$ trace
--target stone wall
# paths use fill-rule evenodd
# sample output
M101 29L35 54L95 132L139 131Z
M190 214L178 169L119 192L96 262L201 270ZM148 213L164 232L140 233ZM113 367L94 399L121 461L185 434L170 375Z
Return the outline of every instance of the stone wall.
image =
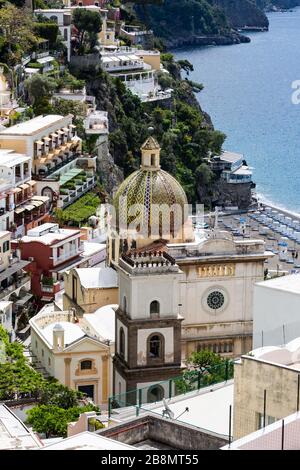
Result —
M138 418L122 424L114 426L99 432L100 435L111 438L120 442L132 445L142 442L148 439L156 442L162 444L169 446L174 449L189 450L217 450L228 442L226 437L177 421L149 415L147 416Z

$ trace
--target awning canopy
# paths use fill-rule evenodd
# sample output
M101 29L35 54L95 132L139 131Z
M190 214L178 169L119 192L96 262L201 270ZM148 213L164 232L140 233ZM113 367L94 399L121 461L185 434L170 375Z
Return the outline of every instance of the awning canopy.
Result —
M16 301L15 304L18 306L24 306L33 296L33 295L29 293L27 294L23 297Z
M30 182L29 180L27 184L29 184L31 186L35 186L36 185L36 181L32 180L30 180Z
M24 207L18 207L20 208L16 208L14 212L17 214L20 214L25 211Z
M13 193L17 193L22 192L22 189L18 187L13 189Z
M26 188L27 190L30 186L31 185L24 183L26 184L21 184L19 187L25 190Z
M35 209L35 206L31 204L28 204L24 206L24 209L28 211L31 211Z
M38 59L37 60L38 63L42 64L46 64L46 63L54 61L54 57L51 56L48 56Z
M33 199L32 200L42 201L43 202L47 202L49 201L49 197L47 196L35 196L31 198Z
M42 138L45 140L43 141L51 141L51 139L47 136Z
M35 143L39 145L43 145L45 143L43 141L39 140L35 142Z

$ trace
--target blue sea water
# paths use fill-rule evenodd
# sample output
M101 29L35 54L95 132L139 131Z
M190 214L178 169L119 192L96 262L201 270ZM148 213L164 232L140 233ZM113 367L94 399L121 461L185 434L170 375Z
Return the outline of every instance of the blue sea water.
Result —
M202 83L205 89L197 95L202 108L210 114L216 129L222 130L227 136L224 149L243 153L249 166L254 167L254 179L257 184L257 193L278 206L300 213L300 106L292 103L292 94L296 91L292 89L292 82L300 79L300 7L291 12L269 14L270 32L251 33L251 43L231 46L187 48L173 51L177 59L187 58L194 66L194 72L190 74L190 79Z

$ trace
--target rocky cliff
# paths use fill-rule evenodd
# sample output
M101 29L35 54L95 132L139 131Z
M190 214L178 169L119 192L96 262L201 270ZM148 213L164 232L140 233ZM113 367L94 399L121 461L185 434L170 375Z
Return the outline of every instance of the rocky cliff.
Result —
M241 28L246 26L251 27L268 28L269 24L268 18L262 10L258 6L254 4L252 0L208 0L211 4L220 8L223 10L230 23L234 28Z

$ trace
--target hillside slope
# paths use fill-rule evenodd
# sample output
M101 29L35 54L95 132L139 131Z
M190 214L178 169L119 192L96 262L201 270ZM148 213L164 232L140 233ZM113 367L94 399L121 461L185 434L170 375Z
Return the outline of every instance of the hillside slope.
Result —
M240 28L245 26L254 27L268 28L269 24L268 20L264 12L250 0L208 0L212 5L217 6L222 9L231 25L235 28Z

